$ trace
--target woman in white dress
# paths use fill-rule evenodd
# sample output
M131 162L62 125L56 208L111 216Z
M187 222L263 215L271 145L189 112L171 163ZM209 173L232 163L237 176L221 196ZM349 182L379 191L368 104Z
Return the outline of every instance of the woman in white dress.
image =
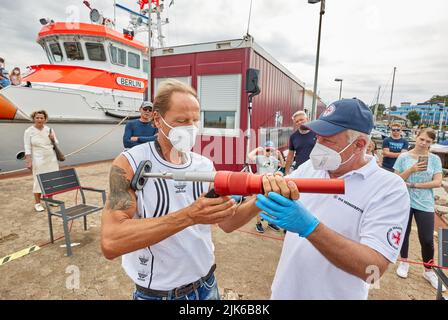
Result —
M39 212L44 211L44 207L40 204L41 189L37 180L37 174L45 173L59 170L59 166L53 146L52 141L58 143L54 131L44 124L47 122L48 116L47 112L43 110L32 112L31 116L35 124L24 131L24 142L26 161L26 165L28 169L32 170L34 179L34 184L33 189L35 201L35 210Z

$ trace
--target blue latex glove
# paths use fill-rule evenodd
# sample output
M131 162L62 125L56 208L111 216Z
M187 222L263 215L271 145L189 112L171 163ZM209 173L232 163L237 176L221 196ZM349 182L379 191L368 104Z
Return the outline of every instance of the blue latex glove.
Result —
M317 218L313 215L299 202L294 201L284 197L279 194L272 192L269 193L269 198L261 194L257 195L256 206L265 212L260 213L260 215L264 220L286 230L297 233L302 237L308 237L314 230L320 222Z

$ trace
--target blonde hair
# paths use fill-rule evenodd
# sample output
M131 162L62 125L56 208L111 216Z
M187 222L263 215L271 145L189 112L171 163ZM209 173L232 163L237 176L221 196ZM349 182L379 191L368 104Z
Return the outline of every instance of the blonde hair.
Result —
M296 119L295 118L295 117L303 115L303 117L304 115L307 119L308 117L305 111L300 110L296 112L292 115L292 120Z
M192 87L174 79L169 79L162 82L159 87L156 96L154 100L154 111L158 111L162 116L169 110L170 106L171 97L173 93L177 92L181 93L190 94L198 100L196 91Z
M31 113L31 117L34 121L36 115L39 114L43 114L46 120L48 119L48 113L44 110L37 110L39 111L35 111Z

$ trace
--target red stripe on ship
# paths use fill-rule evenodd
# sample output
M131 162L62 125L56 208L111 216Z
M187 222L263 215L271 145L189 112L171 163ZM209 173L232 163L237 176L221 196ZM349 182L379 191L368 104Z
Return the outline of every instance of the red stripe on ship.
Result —
M110 89L120 90L143 93L146 86L147 81L144 79L118 73L114 73L102 70L91 68L76 66L68 66L44 64L42 65L31 66L32 72L22 80L38 83L55 83L79 85L98 87ZM138 82L143 83L143 87L129 85L121 85L117 83L117 78L122 78L131 80L136 83Z

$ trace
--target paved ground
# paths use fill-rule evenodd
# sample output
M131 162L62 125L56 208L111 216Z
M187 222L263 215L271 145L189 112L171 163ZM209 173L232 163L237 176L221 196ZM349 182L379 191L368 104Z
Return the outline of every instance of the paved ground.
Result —
M35 213L33 209L32 180L30 176L0 180L0 258L36 244L43 247L38 251L0 266L0 299L130 299L133 284L122 271L119 258L110 262L102 256L100 248L100 214L89 217L89 231L82 231L82 220L74 222L71 233L72 242L81 244L74 248L74 255L69 258L65 256L65 249L59 246L65 243L62 239L53 244L47 244L49 239L47 213ZM217 276L222 293L226 292L228 298L238 297L242 299L269 299L270 287L278 260L282 244L282 234L269 230L262 236L255 234L252 223L231 234L225 234L214 226L213 233L218 267ZM395 266L391 266L381 280L379 289L371 289L369 299L435 299L435 290L421 277L421 266L412 266L409 278L405 280L399 279L395 274ZM76 168L83 185L107 189L108 174L110 162ZM410 259L420 262L419 247L415 230L412 230ZM56 237L62 236L63 232L61 223L55 219L54 229ZM76 192L55 198L75 203ZM99 204L100 198L94 194L88 196L88 201ZM79 269L79 288L73 288L78 274ZM446 193L440 189L437 193L446 198Z

